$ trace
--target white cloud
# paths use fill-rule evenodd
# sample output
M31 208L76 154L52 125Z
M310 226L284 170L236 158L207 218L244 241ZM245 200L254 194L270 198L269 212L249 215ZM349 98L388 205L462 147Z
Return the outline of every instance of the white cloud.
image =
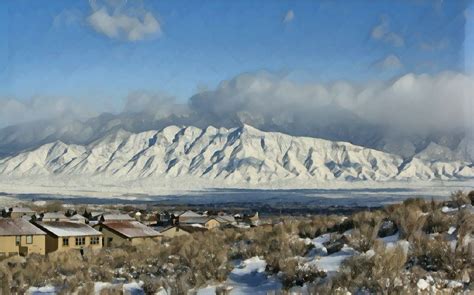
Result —
M386 70L398 69L402 67L403 66L400 60L396 55L392 54L389 55L379 61L375 63L375 66L379 68L379 69Z
M287 11L283 20L283 23L288 23L292 22L295 16L294 11L290 9L290 10Z
M161 35L161 26L158 20L154 17L152 13L143 9L139 10L138 14L136 10L128 10L122 6L115 7L111 13L106 5L100 7L95 1L91 5L93 12L87 19L89 23L97 32L105 35L110 38L117 39L124 39L130 41L136 41L143 40L150 37Z
M371 36L373 39L383 41L396 47L403 47L405 43L404 38L399 34L391 31L390 28L390 22L388 17L382 15L380 23L374 27L373 28L371 32Z

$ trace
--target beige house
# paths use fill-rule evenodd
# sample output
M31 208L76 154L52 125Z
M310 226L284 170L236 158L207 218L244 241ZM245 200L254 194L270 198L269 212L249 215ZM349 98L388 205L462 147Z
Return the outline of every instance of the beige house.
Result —
M29 208L25 207L11 207L6 213L6 217L15 218L21 218L25 216L31 217L36 214L36 212Z
M100 222L109 222L126 221L132 221L136 220L127 214L103 214L99 219Z
M45 239L46 233L41 230L29 222L21 218L15 218L13 219L7 218L5 219L0 219L0 256L18 255L26 255L34 253L45 255Z
M72 249L81 250L86 248L89 249L98 249L102 248L102 233L98 231L86 224L76 222L62 221L53 221L49 222L36 222L37 226L46 232L46 253L57 251L66 251Z
M191 210L187 210L187 211L176 214L175 215L177 218L178 219L178 223L182 224L185 223L189 224L192 223L194 223L190 221L202 218L206 218L206 217Z
M175 226L171 226L164 229L160 231L160 233L163 237L172 238L185 235L189 235L196 232L204 232L208 230L204 227L189 226L181 225L177 225Z
M118 246L123 244L127 244L136 245L140 244L147 240L154 240L158 241L161 237L161 234L153 229L137 221L112 221L110 222L105 222L94 225L94 228L100 231L103 235L103 243L105 247L109 247Z
M204 216L200 216L198 217L189 217L182 221L180 221L179 225L199 227L203 227L207 229L211 229L218 228L230 223L229 221L219 216L212 217Z
M60 212L49 212L41 214L39 220L42 222L58 222L69 221L69 219L64 213Z
M86 224L88 222L87 218L79 214L74 214L73 216L69 217L69 221L74 222Z

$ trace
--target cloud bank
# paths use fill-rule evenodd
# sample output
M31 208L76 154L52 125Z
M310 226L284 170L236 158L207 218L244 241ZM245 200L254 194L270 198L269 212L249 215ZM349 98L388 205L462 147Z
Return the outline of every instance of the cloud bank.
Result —
M435 76L408 74L392 81L382 82L369 82L362 84L339 81L331 83L311 83L301 84L265 73L240 75L228 81L221 82L215 90L199 93L191 98L191 109L210 116L219 117L246 114L246 117L255 118L259 121L278 125L302 120L310 126L319 119L314 115L323 110L343 114L350 113L372 124L408 131L439 130L447 130L465 127L464 112L474 92L474 78L458 73L445 72ZM352 118L342 117L338 121L350 120Z

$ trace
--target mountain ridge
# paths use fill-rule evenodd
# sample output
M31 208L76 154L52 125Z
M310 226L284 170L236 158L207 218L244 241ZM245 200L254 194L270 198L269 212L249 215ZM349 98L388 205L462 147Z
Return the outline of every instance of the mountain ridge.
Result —
M165 177L178 180L184 177L190 177L208 180L217 183L245 184L249 183L260 184L291 180L313 182L342 181L346 182L363 181L377 181L382 182L404 180L426 181L435 180L460 180L474 177L474 169L470 162L453 159L449 156L435 161L430 161L428 156L444 149L432 144L424 157L405 160L400 156L344 142L308 137L297 137L278 132L265 132L246 124L240 127L227 129L210 126L202 129L192 126L183 126L171 125L159 130L152 130L136 133L118 129L86 145L67 144L58 140L18 154L0 159L0 178L25 178L61 176L75 178L87 177L98 178L106 178L131 181L146 178L156 179Z

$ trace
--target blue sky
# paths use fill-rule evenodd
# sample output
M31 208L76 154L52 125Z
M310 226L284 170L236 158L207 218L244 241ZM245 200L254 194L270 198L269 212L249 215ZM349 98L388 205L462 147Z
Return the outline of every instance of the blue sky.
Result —
M213 89L222 81L246 72L266 71L287 76L296 81L322 81L347 80L361 82L369 80L390 79L406 73L423 73L434 74L444 71L464 71L465 49L470 47L465 44L465 27L472 1L268 1L184 1L180 0L127 2L112 0L100 2L78 1L36 1L6 0L0 2L0 97L14 97L20 100L27 100L35 96L66 96L119 109L127 93L138 90L167 93L185 101L200 89ZM136 35L131 35L119 28L114 32L111 27L122 16ZM148 15L150 22L145 26L144 18ZM97 20L93 22L91 16L97 12Z

